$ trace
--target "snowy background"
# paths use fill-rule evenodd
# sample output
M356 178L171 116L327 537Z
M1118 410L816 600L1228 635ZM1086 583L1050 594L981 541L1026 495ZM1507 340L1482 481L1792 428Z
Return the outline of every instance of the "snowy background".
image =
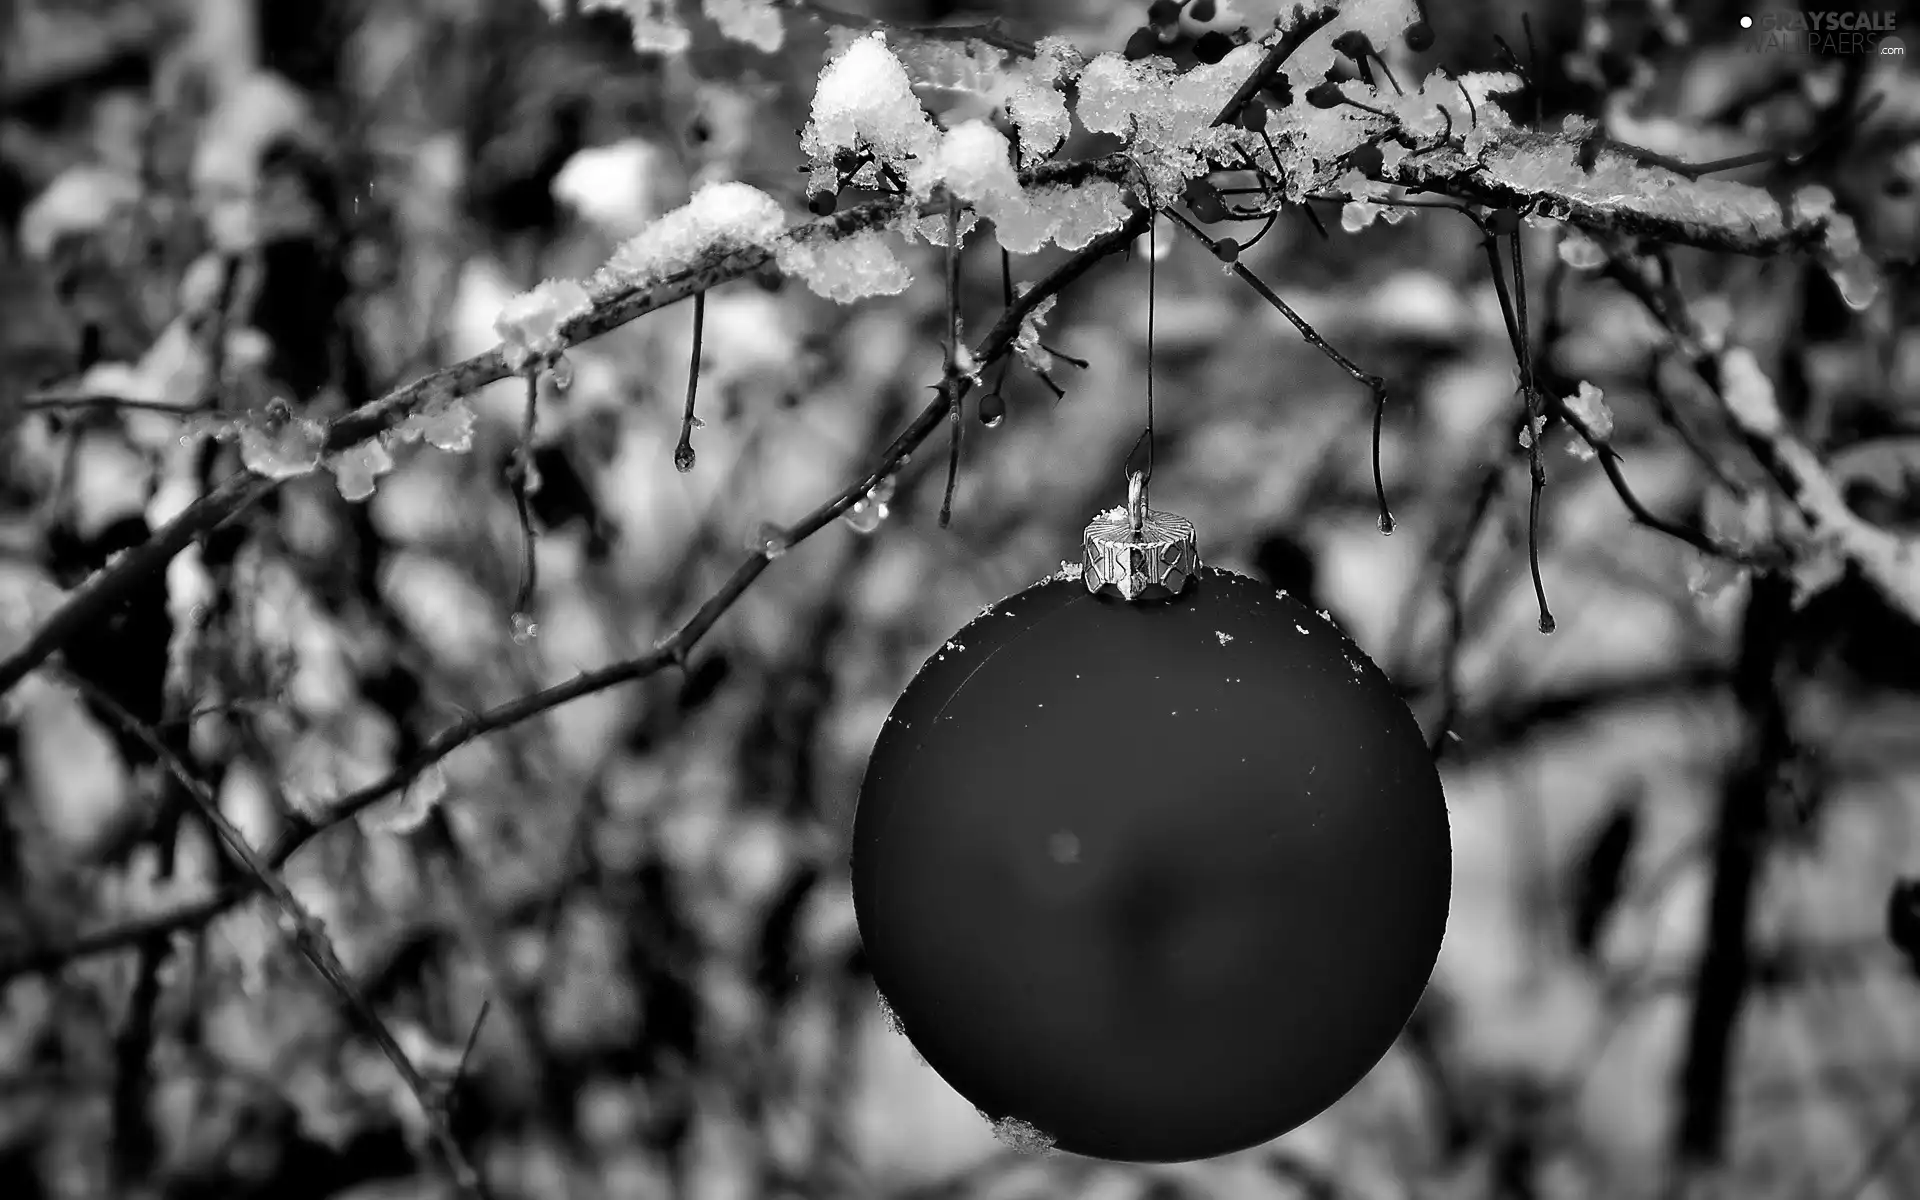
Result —
M451 1077L484 1002L453 1125L498 1194L535 1197L1633 1197L1674 1185L1676 1138L1713 1090L1684 1071L1720 1001L1734 999L1722 1161L1690 1182L1703 1196L1885 1198L1920 1193L1920 992L1887 931L1890 888L1920 867L1920 634L1854 575L1802 565L1802 601L1768 632L1750 579L1632 521L1598 463L1550 427L1540 557L1559 632L1537 633L1513 356L1474 225L1442 210L1343 223L1339 203L1286 217L1241 257L1331 342L1392 389L1380 455L1399 530L1376 532L1367 394L1169 221L1157 233L1155 502L1196 522L1207 561L1267 578L1331 610L1434 727L1450 661L1459 696L1444 772L1457 860L1451 926L1429 999L1399 1047L1337 1107L1272 1145L1211 1163L1141 1168L1018 1154L887 1029L858 957L844 845L866 753L902 684L953 628L1074 556L1087 518L1116 502L1144 410L1148 244L1096 266L1047 317L1062 399L1016 364L998 428L968 420L952 525L939 527L945 433L918 450L891 495L779 556L675 672L583 698L461 748L398 797L314 838L284 872L410 1058ZM803 219L809 165L798 137L821 65L849 36L789 13L776 54L726 39L690 4L684 53L644 57L618 13L551 21L540 3L19 0L0 15L0 655L16 649L72 588L261 449L231 419L284 398L319 422L502 341L497 317L542 278L583 278L703 185L744 182ZM939 249L893 241L908 286L845 306L772 275L725 284L706 299L695 469L673 469L693 337L685 303L573 348L539 393L536 598L516 622L522 532L509 480L526 385L503 379L391 458L302 476L193 549L65 660L154 723L256 847L298 830L326 798L378 778L462 716L647 650L686 620L754 547L854 481L938 384L947 312ZM417 1104L258 898L145 936L140 922L214 895L234 878L202 824L155 819L166 785L152 753L52 670L0 694L0 1193L16 1197L442 1196ZM1888 96L1856 136L1756 185L1828 187L1887 276L1869 304L1808 259L1674 255L1700 323L1753 353L1859 515L1911 539L1920 523L1920 325L1912 318L1920 89L1910 68L1742 51L1728 5L1532 5L1544 120L1605 115L1612 136L1694 162L1805 141L1810 111L1859 86ZM1733 435L1693 426L1700 390L1645 309L1550 221L1525 222L1537 356L1569 396L1584 381L1647 508L1751 546L1778 527L1777 502L1737 499L1731 483L1760 478ZM1524 47L1520 4L1429 2L1433 50L1381 46L1398 79L1503 68L1492 34ZM1059 0L1002 6L1013 37L1065 36L1089 56L1124 45L1145 6ZM977 337L1002 305L998 250L977 236L963 258L962 316ZM1755 861L1749 929L1708 934L1732 862ZM846 3L893 21L986 21L988 5ZM1014 256L1024 282L1065 255Z

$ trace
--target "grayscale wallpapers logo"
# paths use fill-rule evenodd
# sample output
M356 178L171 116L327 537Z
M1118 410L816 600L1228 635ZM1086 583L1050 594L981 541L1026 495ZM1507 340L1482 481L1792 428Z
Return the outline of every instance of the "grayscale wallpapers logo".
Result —
M1748 53L1773 52L1794 52L1824 55L1866 55L1899 61L1905 59L1905 42L1895 34L1896 24L1893 10L1873 12L1777 12L1740 16L1741 41Z

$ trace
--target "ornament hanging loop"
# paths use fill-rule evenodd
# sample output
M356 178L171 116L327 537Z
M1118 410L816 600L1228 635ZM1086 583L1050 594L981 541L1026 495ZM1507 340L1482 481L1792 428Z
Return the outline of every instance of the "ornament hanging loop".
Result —
M1151 510L1145 473L1135 471L1129 476L1127 504L1097 515L1086 528L1083 541L1083 580L1090 592L1105 592L1131 602L1170 599L1184 591L1200 567L1195 526L1183 516Z

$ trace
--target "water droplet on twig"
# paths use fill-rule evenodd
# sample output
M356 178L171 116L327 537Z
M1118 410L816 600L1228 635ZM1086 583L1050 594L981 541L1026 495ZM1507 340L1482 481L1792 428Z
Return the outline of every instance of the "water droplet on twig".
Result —
M748 546L749 550L763 554L770 560L778 558L789 549L790 544L784 531L778 526L770 522L762 522L757 528Z
M842 514L842 520L855 532L866 534L874 532L890 513L886 502L869 497L854 504Z

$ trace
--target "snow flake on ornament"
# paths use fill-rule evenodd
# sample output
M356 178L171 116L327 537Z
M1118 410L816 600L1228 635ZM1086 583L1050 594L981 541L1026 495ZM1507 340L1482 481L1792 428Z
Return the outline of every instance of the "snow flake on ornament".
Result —
M1215 635L1219 642L1223 647L1234 640L1233 636L1222 631L1215 630Z
M1055 1139L1033 1125L1019 1118L1007 1117L992 1121L992 1134L1001 1144L1018 1153L1030 1155L1048 1154L1053 1148Z

